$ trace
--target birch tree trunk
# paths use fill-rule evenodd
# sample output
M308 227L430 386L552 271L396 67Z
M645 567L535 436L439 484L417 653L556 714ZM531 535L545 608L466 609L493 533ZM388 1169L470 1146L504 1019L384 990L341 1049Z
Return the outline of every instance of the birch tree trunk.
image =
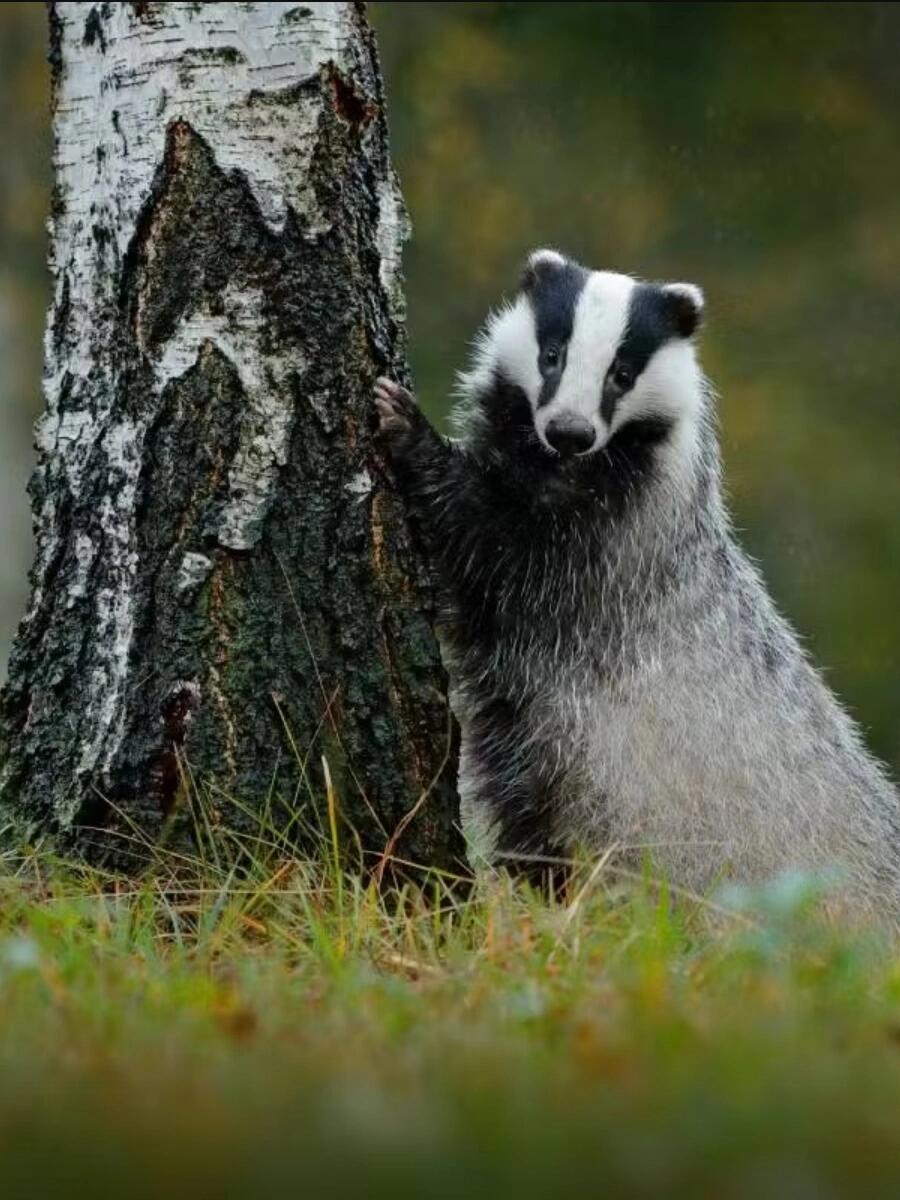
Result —
M129 829L155 838L165 823L188 826L199 789L213 821L252 826L247 806L304 810L298 828L318 827L324 756L342 812L366 855L378 855L417 804L394 849L407 860L447 866L460 856L445 680L430 622L432 597L372 442L371 383L378 373L405 375L400 251L407 221L388 150L383 94L374 39L361 5L338 3L57 3L50 6L56 184L49 229L54 294L46 335L46 413L38 429L39 463L31 486L37 545L30 606L19 632L3 702L3 808L31 831L56 830L90 854L127 860Z

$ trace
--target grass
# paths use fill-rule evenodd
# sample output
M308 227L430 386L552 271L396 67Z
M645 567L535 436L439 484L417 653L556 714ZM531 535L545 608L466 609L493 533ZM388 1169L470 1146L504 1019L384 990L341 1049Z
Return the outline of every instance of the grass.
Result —
M162 851L138 885L59 861L41 847L0 859L0 1196L170 1197L566 1195L757 1197L897 1196L900 1192L900 955L886 938L825 923L816 914L807 881L786 878L764 890L732 894L732 912L587 863L576 870L567 896L552 902L500 876L484 878L464 899L439 877L389 898L340 870L327 847L318 862L297 861L277 837L260 838L239 872L233 843L219 834L195 860Z

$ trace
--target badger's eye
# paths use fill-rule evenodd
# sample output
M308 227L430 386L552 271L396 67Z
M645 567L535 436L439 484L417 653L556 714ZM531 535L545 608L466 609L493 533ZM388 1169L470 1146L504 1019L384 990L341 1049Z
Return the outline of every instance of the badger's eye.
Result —
M635 378L633 370L627 365L623 363L618 363L613 366L612 379L617 389L624 392L630 389L634 382Z
M560 351L557 346L551 345L546 347L543 353L543 358L544 366L549 367L554 367L559 364L560 355Z

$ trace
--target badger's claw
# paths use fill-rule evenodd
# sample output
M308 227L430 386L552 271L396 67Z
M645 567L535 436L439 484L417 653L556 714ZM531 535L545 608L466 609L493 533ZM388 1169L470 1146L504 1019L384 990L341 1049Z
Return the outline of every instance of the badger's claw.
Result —
M376 382L374 390L375 404L379 417L379 433L390 436L411 431L419 412L414 397L402 386L385 377L381 377Z

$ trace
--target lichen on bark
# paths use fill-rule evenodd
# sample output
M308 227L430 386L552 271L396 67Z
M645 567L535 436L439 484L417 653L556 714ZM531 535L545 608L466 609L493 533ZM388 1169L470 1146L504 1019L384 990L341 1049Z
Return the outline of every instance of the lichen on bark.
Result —
M349 4L64 5L51 5L56 184L51 226L51 263L55 292L46 335L46 412L38 432L39 464L32 483L37 547L31 602L14 649L1 713L6 751L0 803L20 829L53 830L88 853L129 861L124 829L136 824L150 840L173 821L187 830L185 763L217 818L239 827L254 823L248 809L277 797L284 813L298 805L311 832L320 820L321 757L327 757L354 844L373 862L424 791L429 795L394 850L407 861L450 866L461 858L446 684L432 627L431 588L372 439L369 391L376 373L405 374L400 249L407 223L388 148L384 98L373 37L361 6Z

